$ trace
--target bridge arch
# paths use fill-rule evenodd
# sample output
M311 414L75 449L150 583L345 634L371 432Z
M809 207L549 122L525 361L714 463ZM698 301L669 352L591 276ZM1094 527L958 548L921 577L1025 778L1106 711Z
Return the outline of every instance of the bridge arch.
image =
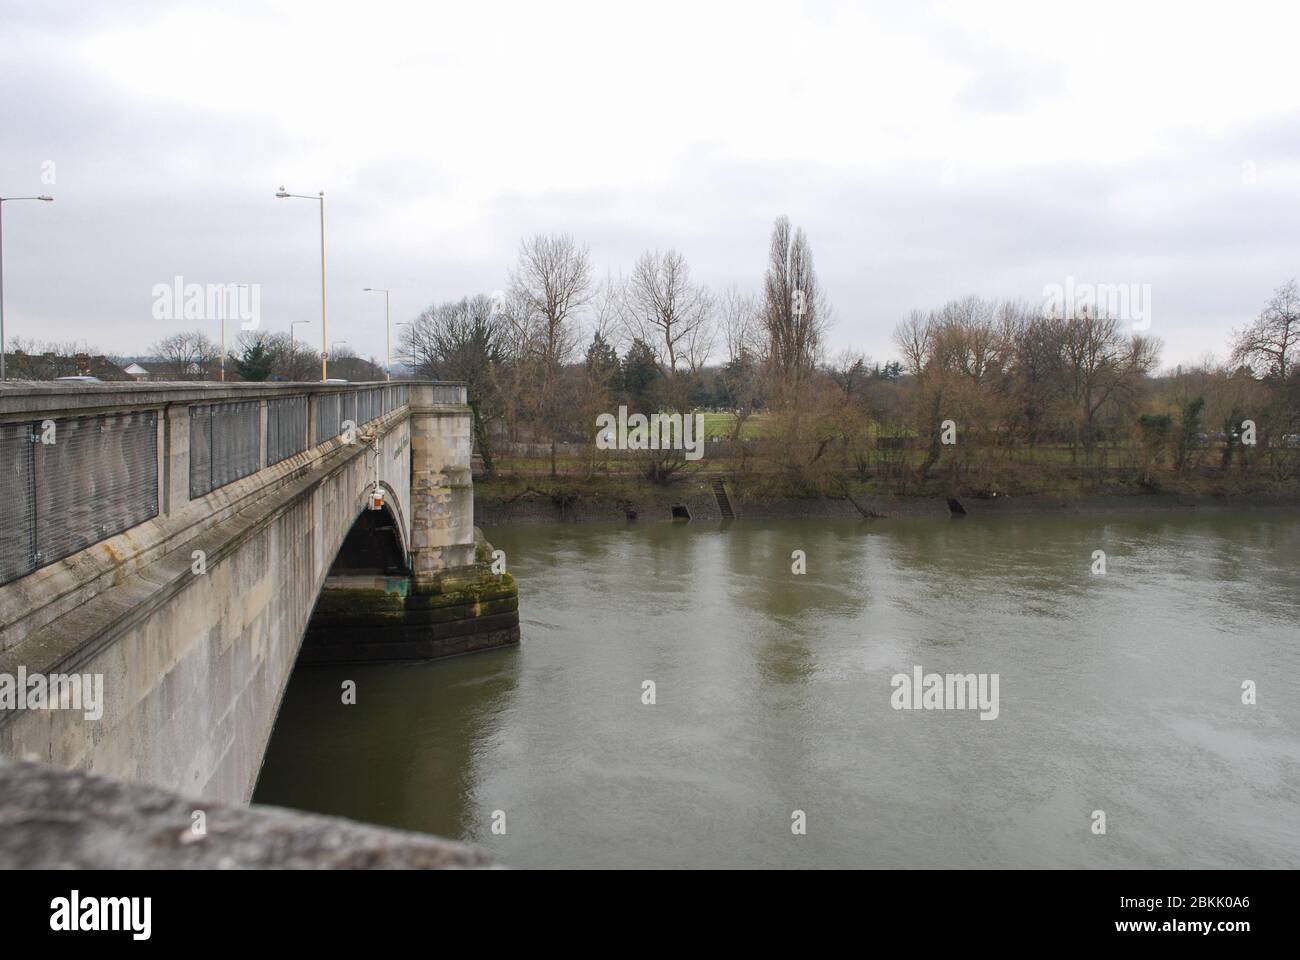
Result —
M383 504L377 509L373 509L371 499L372 487L364 490L358 502L357 514L327 570L327 577L345 573L370 572L392 575L410 575L409 539L399 492L383 480L378 485L383 492Z

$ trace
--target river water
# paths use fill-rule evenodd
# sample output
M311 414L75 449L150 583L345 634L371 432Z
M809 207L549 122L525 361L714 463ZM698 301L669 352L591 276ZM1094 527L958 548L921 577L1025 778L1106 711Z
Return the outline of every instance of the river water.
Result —
M1300 518L1295 513L1246 511L1191 514L709 524L548 525L486 531L520 582L522 646L433 663L299 668L290 682L254 800L475 841L507 865L525 867L1300 867ZM927 673L997 675L997 717L983 720L973 709L899 710L892 676ZM341 703L346 679L358 685L355 705ZM1257 703L1243 705L1243 681L1255 683ZM792 573L795 550L805 553L806 574Z

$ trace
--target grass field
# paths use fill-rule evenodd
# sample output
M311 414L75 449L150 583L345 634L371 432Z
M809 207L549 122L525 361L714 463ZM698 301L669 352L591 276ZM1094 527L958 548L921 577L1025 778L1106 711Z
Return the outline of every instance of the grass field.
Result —
M730 437L735 423L735 415L728 413L704 413L704 434L707 439L716 436L726 439ZM741 438L757 438L765 435L765 414L756 414L747 419L741 433Z

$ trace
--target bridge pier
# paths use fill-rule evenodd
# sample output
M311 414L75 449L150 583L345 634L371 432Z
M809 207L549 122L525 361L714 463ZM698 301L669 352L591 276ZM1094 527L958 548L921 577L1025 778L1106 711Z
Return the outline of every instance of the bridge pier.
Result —
M509 573L491 573L491 545L479 538L476 563L441 571L434 580L420 581L413 577L342 573L328 577L311 619L298 662L302 664L436 659L518 643L520 635L517 586Z
M298 659L304 663L435 659L519 642L517 586L508 573L492 573L491 548L473 524L472 451L472 416L457 387L440 384L412 384L410 388L411 523L409 576L369 575L337 566L325 581Z
M472 420L469 407L463 403L447 403L446 388L437 384L422 384L411 387L411 489L412 533L410 550L412 575L417 584L434 587L444 571L469 566L475 562L475 550L471 469L472 443Z

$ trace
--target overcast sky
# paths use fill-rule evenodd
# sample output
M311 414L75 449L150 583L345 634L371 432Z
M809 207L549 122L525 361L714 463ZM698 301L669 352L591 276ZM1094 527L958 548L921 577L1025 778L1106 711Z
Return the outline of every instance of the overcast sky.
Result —
M1254 316L1275 287L1300 272L1300 82L1295 45L1300 6L1121 2L977 4L710 3L228 3L90 4L0 0L0 196L53 193L55 204L4 204L5 320L9 337L86 341L109 353L135 353L186 324L153 319L153 286L171 281L260 283L262 324L320 341L318 221L314 203L274 199L275 189L326 194L330 337L384 359L383 300L362 287L391 287L395 323L435 301L502 288L522 235L563 230L589 246L597 275L627 273L640 250L676 247L711 288L759 288L771 222L781 213L806 230L835 315L830 344L891 358L890 332L908 311L969 293L1042 302L1044 285L1065 282L1150 284L1152 334L1163 339L1165 365L1225 354L1228 331Z

